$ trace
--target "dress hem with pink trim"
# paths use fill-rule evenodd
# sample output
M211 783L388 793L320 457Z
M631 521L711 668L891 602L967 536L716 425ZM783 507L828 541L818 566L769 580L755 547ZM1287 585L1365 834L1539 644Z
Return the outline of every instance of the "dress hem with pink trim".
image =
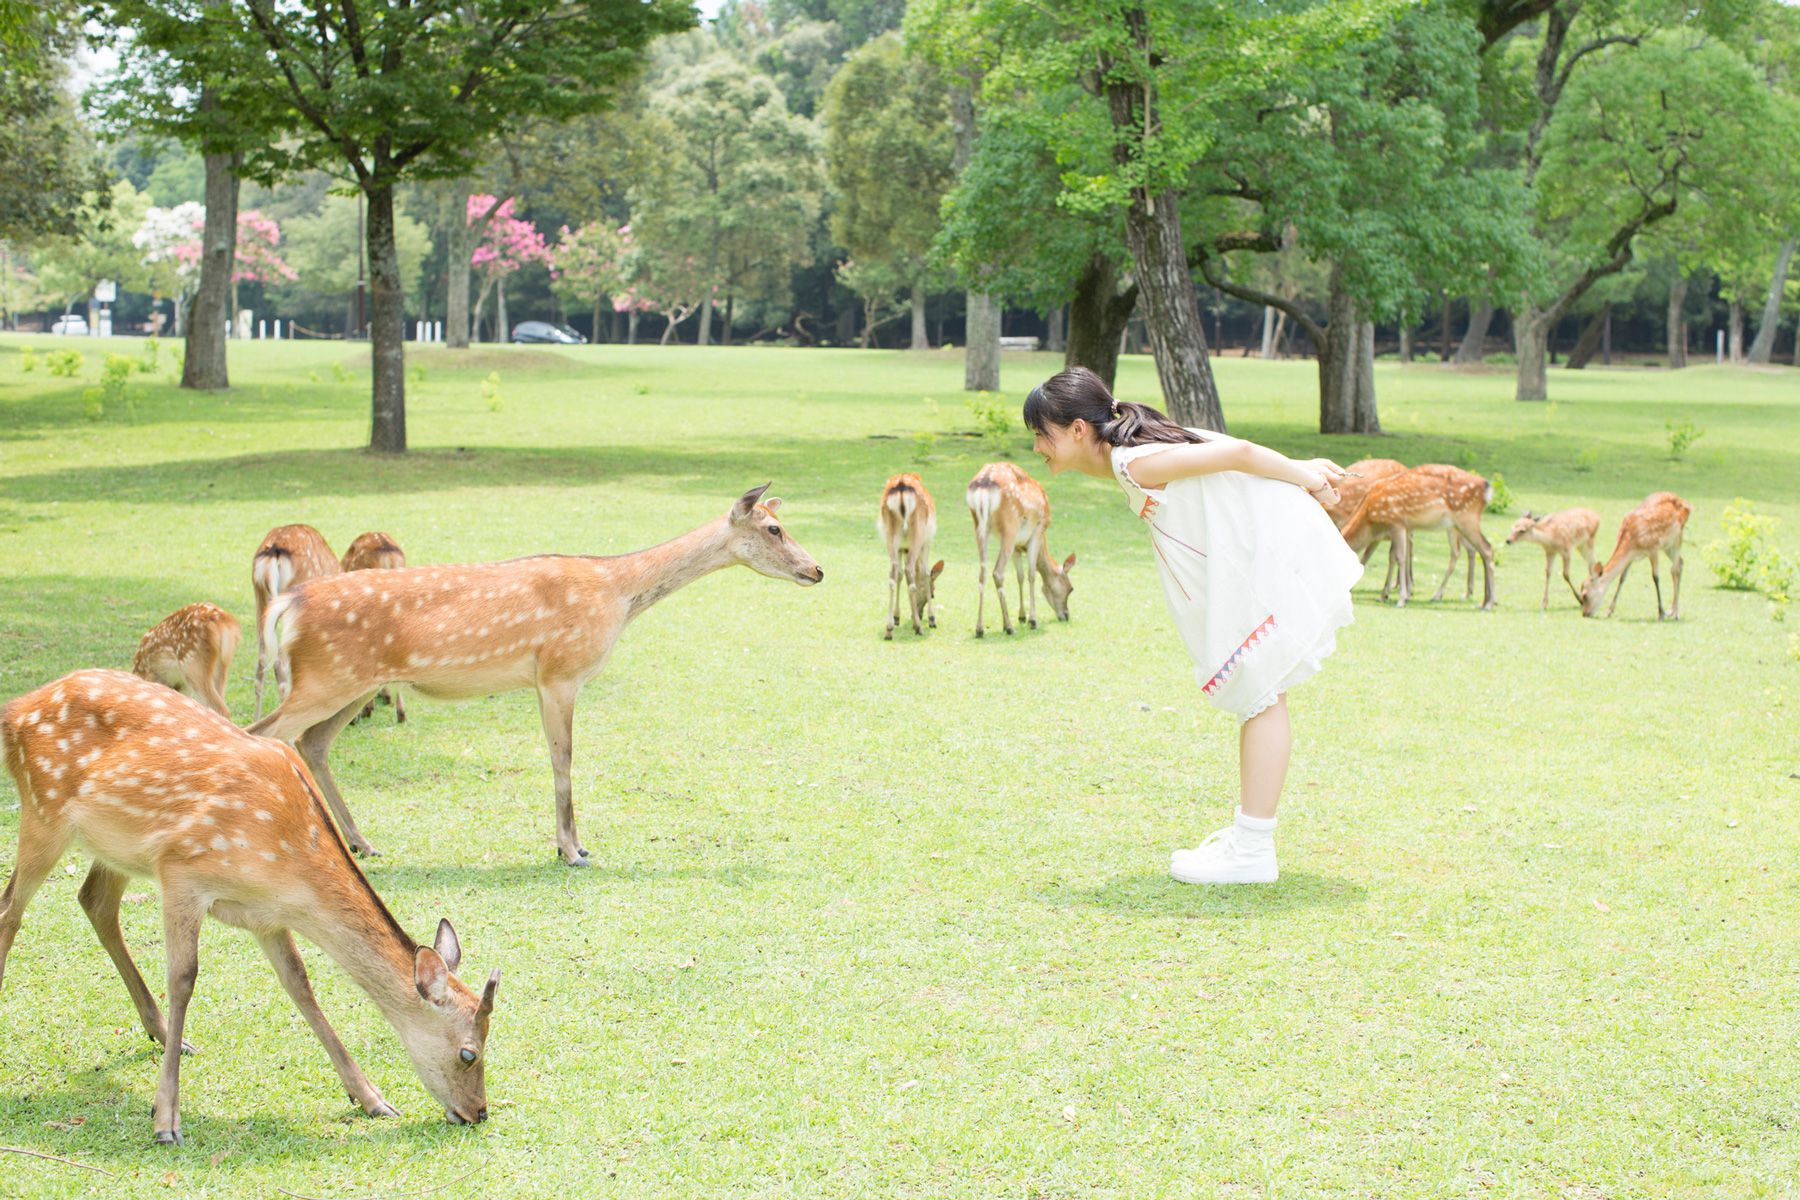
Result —
M1314 675L1335 648L1337 631L1354 621L1350 591L1363 569L1324 510L1298 486L1240 472L1218 472L1177 480L1162 488L1141 488L1124 469L1134 459L1174 448L1169 444L1153 443L1112 450L1113 472L1147 528L1170 614L1194 661L1201 690L1212 704L1246 721L1274 704L1282 694ZM1223 437L1197 430L1209 441Z

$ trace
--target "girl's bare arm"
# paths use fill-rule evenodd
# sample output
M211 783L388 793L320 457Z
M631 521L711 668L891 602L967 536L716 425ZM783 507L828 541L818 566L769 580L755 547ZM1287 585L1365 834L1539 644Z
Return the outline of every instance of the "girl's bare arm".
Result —
M1160 488L1176 480L1223 471L1239 471L1294 484L1315 493L1345 473L1341 467L1327 459L1297 461L1269 448L1242 439L1223 438L1202 443L1174 445L1131 462L1126 468L1133 481L1143 487Z

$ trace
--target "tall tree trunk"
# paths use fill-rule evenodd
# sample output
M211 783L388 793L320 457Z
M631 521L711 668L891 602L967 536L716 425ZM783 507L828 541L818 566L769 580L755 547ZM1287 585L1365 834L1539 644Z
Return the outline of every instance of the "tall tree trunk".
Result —
M910 350L926 350L930 348L930 344L926 320L926 304L924 288L921 283L915 282L910 286L911 331Z
M998 391L1000 386L999 373L999 342L1001 322L1001 310L990 295L970 290L966 295L965 390Z
M1402 323L1399 328L1399 354L1402 364L1410 364L1413 360L1412 330L1409 325Z
M1181 425L1224 432L1226 427L1217 388L1212 374L1202 319L1181 233L1177 193L1172 189L1153 195L1135 191L1126 214L1127 238L1134 261L1135 277L1145 299L1145 320L1168 414Z
M632 308L627 317L627 333L626 344L634 347L637 343L637 333L640 314L638 309Z
M1319 348L1320 432L1325 434L1380 433L1373 376L1373 323L1362 318L1360 304L1340 287L1341 270L1334 264L1329 278L1328 319Z
M397 454L406 451L404 343L404 299L395 233L393 183L376 178L368 192L367 244L372 290L372 309L370 329L372 362L372 419L370 449L377 452Z
M1452 299L1446 291L1443 296L1440 335L1441 339L1440 362L1450 362L1452 355Z
M1780 244L1770 286L1766 296L1759 325L1747 355L1749 362L1766 365L1771 361L1776 335L1780 321L1780 310L1789 266L1800 240L1790 236Z
M836 344L842 346L848 345L857 335L856 323L858 308L854 305L846 305L837 312L836 317L835 340ZM865 338L863 345L867 346Z
M1584 369L1592 360L1601 347L1606 327L1611 315L1612 305L1608 302L1592 316L1578 337L1566 360L1565 367L1570 370Z
M1514 315L1514 330L1517 365L1515 399L1521 401L1542 401L1547 399L1547 335L1552 316L1526 301Z
M1728 361L1734 365L1741 365L1745 362L1744 351L1744 317L1743 306L1738 298L1733 297L1729 304Z
M1488 297L1471 297L1469 305L1470 311L1469 325L1452 361L1461 364L1482 363L1485 345L1495 308Z
M498 278L497 287L495 324L493 341L501 343L509 342L511 329L508 314L505 275Z
M732 346L732 337L734 317L735 293L728 293L723 317L721 343L725 346Z
M229 389L226 359L226 328L231 276L234 270L239 180L235 172L238 156L227 154L204 155L206 216L203 230L200 278L189 317L181 387L202 390ZM202 96L201 109L217 108L217 100L209 93Z
M1669 369L1681 369L1687 367L1686 329L1682 311L1688 289L1688 277L1684 274L1678 274L1669 289L1666 313L1666 337L1668 364Z
M1122 337L1137 302L1137 286L1133 284L1119 292L1116 265L1108 255L1096 253L1084 265L1068 307L1067 338L1064 363L1065 369L1080 366L1089 369L1102 379L1109 389L1113 386Z
M1048 314L1048 335L1046 349L1052 352L1062 352L1066 350L1067 305L1059 305Z
M1275 340L1276 309L1269 305L1264 305L1260 350L1260 358L1267 360L1272 358Z
M707 346L711 344L711 337L713 314L713 301L709 294L703 301L701 307L701 315L696 341L697 346Z
M606 340L602 314L602 299L596 295L592 310L590 338L592 343L598 344Z
M468 348L471 339L470 298L474 231L468 219L469 187L461 183L454 189L452 199L453 205L448 242L448 258L445 343L451 349Z

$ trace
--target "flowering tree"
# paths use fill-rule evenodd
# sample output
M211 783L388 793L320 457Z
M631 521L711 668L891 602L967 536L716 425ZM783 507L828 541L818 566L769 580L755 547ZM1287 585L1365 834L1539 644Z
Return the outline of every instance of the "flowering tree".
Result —
M184 335L189 294L198 277L201 243L200 235L204 225L204 206L192 200L169 208L151 206L131 239L141 254L153 296L159 301L165 294L173 299L175 336Z
M231 281L231 311L234 322L240 311L238 285L243 281L270 283L283 280L291 282L298 278L297 273L281 258L276 249L281 243L281 232L276 221L257 210L248 210L238 213L235 260Z
M469 197L466 220L472 223L489 214L482 239L471 255L471 265L481 273L482 283L475 308L474 323L478 328L488 295L497 288L497 300L495 340L504 340L508 329L505 301L505 278L530 263L549 261L549 249L542 235L531 222L514 216L512 197L495 207L493 196L476 194Z
M591 303L593 341L600 342L602 313L606 301L612 298L615 311L630 311L633 301L619 307L619 299L627 287L635 266L631 233L629 224L614 229L608 222L590 222L573 231L566 224L561 228L557 244L550 250L549 258L554 290L571 303Z

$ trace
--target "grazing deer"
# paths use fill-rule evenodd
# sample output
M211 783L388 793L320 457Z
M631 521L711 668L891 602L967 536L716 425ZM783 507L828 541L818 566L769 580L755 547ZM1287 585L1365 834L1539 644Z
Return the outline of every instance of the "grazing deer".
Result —
M921 617L936 628L935 584L945 565L941 559L927 569L936 528L934 500L918 475L906 472L887 479L878 510L878 526L890 557L889 615L883 638L890 640L900 620L900 594L903 582L910 599L912 625L916 635L922 634Z
M1455 475L1417 468L1375 482L1341 532L1352 549L1360 553L1379 537L1390 536L1398 552L1399 591L1398 606L1403 607L1411 595L1411 532L1418 529L1452 528L1480 555L1484 569L1484 611L1495 606L1493 552L1480 527L1480 517L1492 492L1484 478L1452 467ZM1440 599L1450 576L1448 571L1433 600Z
M207 914L255 935L283 987L324 1047L349 1095L371 1116L398 1115L352 1060L315 1001L294 932L317 944L357 982L396 1029L421 1081L457 1124L486 1119L483 1052L499 977L496 970L478 997L455 978L461 949L450 922L441 920L433 946L420 946L402 930L365 878L330 822L305 766L289 746L255 737L186 698L121 672L84 669L10 702L0 716L5 761L20 794L19 845L14 871L0 899L0 978L26 906L73 841L92 852L94 860L79 901L122 979L148 1036L164 1048L152 1120L157 1142L181 1143L178 1091L184 1024L197 977L199 931ZM154 878L161 889L169 1009L166 1021L123 941L117 914L126 884L133 875Z
M1609 585L1617 578L1618 584L1606 614L1609 618L1615 609L1625 576L1631 564L1641 558L1648 558L1657 597L1658 619L1679 620L1679 591L1683 566L1682 541L1686 522L1691 512L1690 506L1673 492L1658 492L1651 495L1623 518L1614 551L1603 569L1584 580L1580 594L1583 616L1595 616ZM1659 552L1668 555L1675 593L1666 616L1663 609L1657 558Z
M1586 564L1585 579L1596 573L1595 538L1599 522L1598 514L1587 508L1572 508L1540 516L1528 511L1514 525L1506 540L1508 546L1524 541L1542 546L1546 554L1544 588L1540 611L1547 611L1552 561L1560 556L1562 576L1580 605L1581 593L1570 577L1570 550L1579 550Z
M558 851L566 864L586 867L587 853L577 841L570 783L573 707L580 687L602 669L629 621L662 598L714 570L742 563L767 576L809 585L822 581L823 570L785 531L776 516L779 499L762 500L767 484L747 491L726 515L657 547L611 557L544 555L488 564L413 567L314 580L275 599L261 632L270 652L284 663L292 684L280 706L250 731L293 743L307 761L353 851L374 854L345 806L326 761L330 745L349 718L382 686L405 683L425 695L445 699L470 698L523 688L536 689L555 780Z
M209 603L195 603L179 609L147 632L139 642L131 673L147 680L162 684L193 697L228 719L230 711L223 695L232 659L241 641L241 628L237 620L224 610Z
M390 570L403 568L407 565L404 552L388 534L374 531L359 534L342 557L341 566L344 573L368 569ZM394 708L397 723L405 723L406 717L402 692L385 688L365 705L352 724L365 720L371 715L377 699L386 699Z
M1068 602L1072 587L1067 575L1077 559L1073 552L1059 566L1047 549L1047 532L1051 517L1048 498L1038 481L1012 463L990 463L981 468L966 489L966 499L974 524L980 562L976 637L984 637L984 606L990 566L988 554L991 539L997 539L991 570L1005 632L1010 636L1015 630L1005 596L1005 563L1011 558L1018 584L1020 619L1036 629L1037 591L1026 584L1027 566L1037 570L1045 596L1060 620L1069 620Z
M310 525L295 524L275 528L266 535L253 558L252 579L255 596L255 627L258 632L258 657L255 672L255 716L262 717L266 657L261 633L268 609L274 598L296 584L315 578L339 574L342 567L322 535ZM287 683L280 663L275 663L278 692L285 694Z

